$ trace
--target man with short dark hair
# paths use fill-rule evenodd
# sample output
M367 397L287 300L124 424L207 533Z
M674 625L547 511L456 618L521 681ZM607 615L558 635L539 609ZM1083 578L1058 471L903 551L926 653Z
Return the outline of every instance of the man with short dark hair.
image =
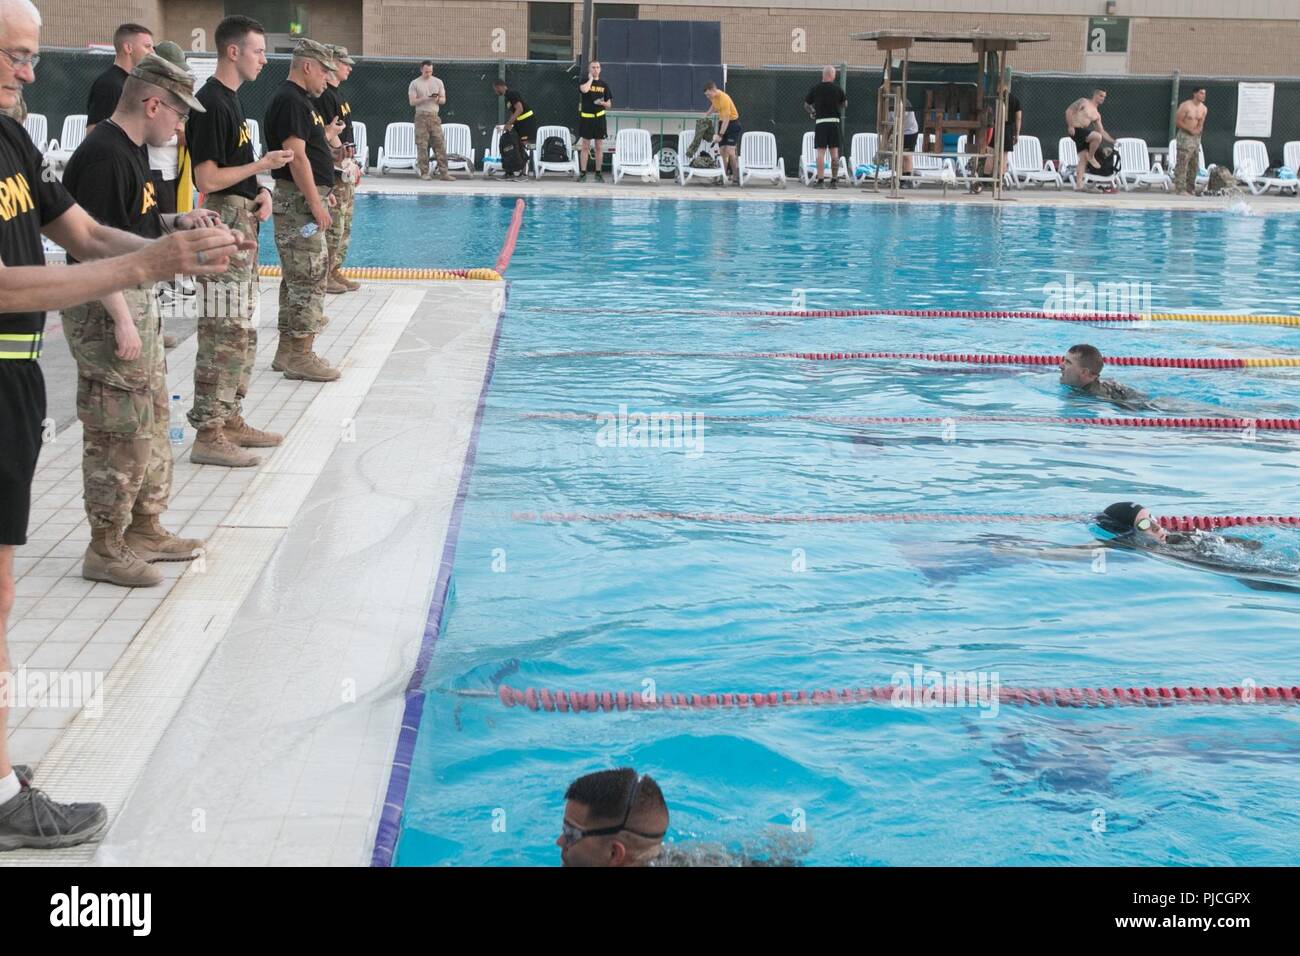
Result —
M1083 190L1085 181L1084 176L1089 168L1100 168L1100 162L1097 153L1103 141L1113 144L1115 140L1104 128L1099 108L1104 102L1108 93L1103 89L1094 89L1090 97L1077 99L1067 109L1065 113L1068 133L1075 145L1078 156L1076 171L1076 189Z
M259 159L254 158L254 146L238 94L239 87L256 79L266 62L266 34L260 23L242 15L222 19L216 30L217 64L214 74L196 94L206 111L192 112L187 128L196 185L204 195L203 208L212 210L253 247L248 252L233 258L230 270L220 278L203 282L200 290L193 405L187 416L197 435L191 454L191 462L229 467L249 467L261 462L248 448L273 447L283 440L280 434L253 428L242 418L242 401L248 391L257 350L256 306L259 293L257 244L260 223L271 217L271 191L257 182L257 174L281 168L294 157L288 150L269 150Z
M815 123L814 133L816 164L814 187L823 187L823 170L827 152L830 152L830 188L837 188L842 141L841 128L841 112L847 105L847 98L843 89L835 82L836 70L831 65L823 68L822 81L811 88L805 99L805 107Z
M601 64L597 61L591 61L585 78L579 84L580 101L578 130L580 161L579 182L586 181L588 158L593 147L595 154L595 180L603 183L602 169L604 150L604 141L607 136L606 111L612 107L612 90L601 77Z
M449 182L452 178L448 170L446 153L440 117L440 107L446 103L446 91L442 81L433 75L433 63L425 59L420 65L420 75L408 85L408 101L415 111L414 128L419 177L424 180L430 179L429 166L429 153L431 145L434 152L438 178Z
M134 23L126 23L119 26L114 34L113 41L115 55L113 64L94 81L88 94L86 134L90 133L96 124L108 118L116 108L127 76L146 56L153 52L153 34L147 27Z
M521 155L531 161L530 149L534 144L538 123L533 111L522 98L518 91L510 88L504 79L499 78L493 81L493 88L497 95L504 97L506 109L508 114L503 125L503 131L513 131L518 139ZM518 174L525 175L527 167Z
M1174 193L1194 196L1200 162L1201 140L1208 111L1205 102L1207 93L1205 85L1194 86L1191 97L1180 104L1176 114L1176 167L1173 173Z
M588 774L575 780L565 793L566 803L562 831L555 844L561 848L563 865L577 867L615 867L647 865L659 855L669 823L669 812L658 784L649 775L641 775L631 768L621 768Z
M1079 344L1071 347L1060 363L1060 382L1082 393L1105 400L1125 408L1136 409L1148 407L1148 401L1145 396L1133 389L1113 381L1099 378L1105 362L1098 348L1088 344Z
M276 182L273 203L275 241L282 265L278 325L280 337L272 368L290 379L322 382L337 380L341 373L313 351L315 339L326 323L323 306L329 268L327 234L332 223L334 164L326 123L311 103L327 87L327 75L336 66L328 47L304 37L295 48L288 77L280 86L264 114L268 148L292 151L293 161L271 173ZM340 124L330 127L335 138Z
M737 149L743 130L739 121L739 112L730 96L717 88L713 81L709 81L704 88L704 92L711 105L705 116L716 115L719 125L713 136L713 141L718 147L723 170L723 182L725 184L729 169L735 183L739 183L739 175ZM688 162L685 157L679 157L678 161L682 163Z
M349 78L355 62L345 46L329 45L335 64L335 71L327 75L327 87L313 103L326 124L336 123L341 126L338 136L340 147L334 150L335 183L333 193L336 204L332 217L333 221L327 235L327 251L329 266L326 291L330 294L339 294L358 290L361 284L342 275L341 268L349 242L356 187L360 177L360 168L352 158L355 154L350 104L341 84Z

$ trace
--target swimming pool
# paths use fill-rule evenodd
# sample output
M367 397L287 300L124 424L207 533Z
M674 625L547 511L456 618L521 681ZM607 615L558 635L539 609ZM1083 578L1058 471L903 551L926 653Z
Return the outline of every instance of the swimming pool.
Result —
M581 773L629 763L659 779L673 814L669 840L718 843L818 864L1295 864L1300 717L1295 708L904 709L878 705L673 713L557 714L502 707L495 686L697 693L876 686L916 670L994 674L1003 686L1295 685L1300 596L1133 554L1062 563L1006 553L1008 539L1070 545L1093 541L1085 521L890 524L544 520L550 511L627 518L629 512L1080 514L1132 497L1163 514L1300 514L1289 436L960 421L969 415L1100 416L1115 410L1064 393L1052 369L889 362L828 362L743 358L708 353L857 350L1058 354L1084 340L1114 355L1234 356L1294 353L1296 329L1155 323L1121 327L1024 320L725 316L740 308L1041 308L1052 282L1150 282L1150 311L1300 313L1300 287L1283 252L1300 244L1296 217L1057 209L546 200L531 202L510 275L511 287L439 634L424 683L425 701L395 862L402 864L554 864L564 787ZM1195 371L1122 367L1106 373L1174 406L1288 417L1300 416L1295 370ZM601 440L598 413L704 414L703 438L692 446L648 448ZM430 222L505 222L509 204L497 199L436 199L418 207ZM794 416L951 416L955 424L867 425ZM1300 533L1252 528L1287 567L1300 562ZM398 265L474 265L492 256L430 262L395 244L372 250ZM373 199L378 215L409 216L409 201Z

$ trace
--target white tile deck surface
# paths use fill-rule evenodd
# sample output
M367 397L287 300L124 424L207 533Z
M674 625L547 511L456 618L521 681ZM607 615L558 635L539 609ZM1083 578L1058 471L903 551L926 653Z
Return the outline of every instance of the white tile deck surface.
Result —
M188 442L177 453L172 505L163 523L183 534L210 539L203 565L159 564L168 578L160 588L128 590L82 580L79 569L88 534L81 502L80 425L69 428L43 451L36 480L31 545L18 551L16 605L9 644L16 667L105 672L102 713L37 706L14 710L10 719L11 759L37 765L36 782L58 799L104 801L114 819L104 842L56 852L3 854L0 864L118 863L363 864L367 858L401 712L401 692L413 662L460 474L500 302L500 283L366 283L360 292L326 299L332 322L316 344L344 373L336 383L290 382L268 368L275 346L276 282L264 283L258 367L245 408L250 423L286 432L286 441L257 468L233 470L190 464ZM192 337L169 354L169 386L189 403L195 344Z

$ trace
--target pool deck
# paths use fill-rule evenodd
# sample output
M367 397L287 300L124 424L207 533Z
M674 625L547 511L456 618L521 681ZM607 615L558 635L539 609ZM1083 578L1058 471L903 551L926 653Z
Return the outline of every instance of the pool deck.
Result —
M79 568L88 537L81 501L80 426L73 418L43 451L36 476L29 544L16 552L17 600L8 637L15 668L89 673L103 681L102 703L91 707L23 706L9 716L12 761L36 765L36 782L59 800L97 800L110 807L111 826L100 842L62 851L0 853L0 865L113 864L363 865L368 864L402 720L405 686L414 669L473 431L477 405L502 307L503 285L493 282L369 282L358 292L326 299L332 322L317 343L344 374L336 384L294 383L271 371L278 280L262 282L259 358L246 409L250 422L287 433L259 468L232 470L190 464L189 441L178 450L168 527L210 541L202 563L159 565L167 578L159 588L131 591L82 580ZM862 188L815 192L802 186L737 188L555 180L424 182L399 174L366 179L364 191L448 195L877 203L896 201ZM1221 209L1233 200L1177 198L1158 193L1087 194L1021 190L1008 202L1076 208ZM169 387L189 402L196 342L191 335L169 354ZM994 205L990 196L910 190L903 202ZM1244 196L1258 212L1300 212L1297 198Z

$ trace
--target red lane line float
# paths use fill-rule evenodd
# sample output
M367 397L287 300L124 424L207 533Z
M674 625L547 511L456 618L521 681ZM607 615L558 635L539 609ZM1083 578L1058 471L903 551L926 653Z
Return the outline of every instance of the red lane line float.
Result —
M675 521L701 523L768 524L836 523L964 523L1088 521L1094 516L1090 513L1076 514L1002 514L888 513L803 513L767 514L732 512L696 512L647 510L595 513L569 512L513 512L513 520L546 523L608 523L646 521ZM1238 515L1194 516L1163 516L1158 518L1159 525L1168 530L1187 531L1249 526L1266 527L1300 527L1300 516Z

